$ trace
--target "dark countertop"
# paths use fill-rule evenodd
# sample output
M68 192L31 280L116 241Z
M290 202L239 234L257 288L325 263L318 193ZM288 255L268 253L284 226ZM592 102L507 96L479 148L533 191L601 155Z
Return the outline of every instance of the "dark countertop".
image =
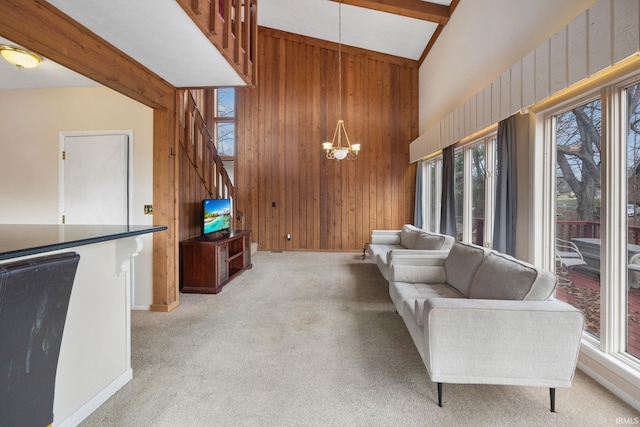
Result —
M67 225L45 224L0 224L0 260L4 260L73 247L123 238L166 230L168 226L136 225Z

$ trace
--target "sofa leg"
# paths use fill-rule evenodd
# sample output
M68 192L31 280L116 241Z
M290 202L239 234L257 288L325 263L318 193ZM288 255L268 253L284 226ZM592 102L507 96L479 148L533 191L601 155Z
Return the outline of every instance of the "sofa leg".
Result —
M549 410L553 413L555 413L555 388L550 388L550 400L551 410Z
M442 407L442 383L438 382L440 383L437 383L438 397L438 403L439 407Z

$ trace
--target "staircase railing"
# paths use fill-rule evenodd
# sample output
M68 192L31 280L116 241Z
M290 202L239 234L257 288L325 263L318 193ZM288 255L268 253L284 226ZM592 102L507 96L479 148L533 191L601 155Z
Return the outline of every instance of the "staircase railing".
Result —
M257 0L175 0L182 7L210 41L214 44L232 66L243 78L248 85L255 86L256 79L257 25Z
M238 209L238 198L236 190L225 168L216 148L215 142L197 105L204 105L203 91L181 90L182 98L180 116L180 143L210 197L215 198L231 198L232 216L234 221L233 228L242 229L244 224L243 212Z

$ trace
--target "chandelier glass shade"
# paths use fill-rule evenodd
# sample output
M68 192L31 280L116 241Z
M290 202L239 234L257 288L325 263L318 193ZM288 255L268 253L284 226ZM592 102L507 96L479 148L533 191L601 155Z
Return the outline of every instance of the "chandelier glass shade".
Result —
M323 142L322 147L326 153L326 159L342 160L346 158L355 159L360 151L360 144L351 144L345 128L344 122L343 118L339 118L335 129L333 137L331 142ZM338 61L338 81L339 117L342 117L342 43L341 39L342 29L342 1L339 2L339 26ZM346 145L343 145L343 138L346 143Z
M42 61L42 57L25 49L19 47L6 45L0 45L0 53L5 60L14 65L20 68L34 68Z
M323 148L326 152L327 159L331 159L342 160L348 157L352 159L356 158L360 149L360 144L351 144L345 128L343 119L339 119L335 129L332 141L323 143ZM342 146L343 136L346 143L346 145Z

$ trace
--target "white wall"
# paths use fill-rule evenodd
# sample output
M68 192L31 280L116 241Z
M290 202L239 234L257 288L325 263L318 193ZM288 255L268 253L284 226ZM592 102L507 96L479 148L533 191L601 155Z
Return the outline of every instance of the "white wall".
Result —
M579 14L591 6L596 0L473 0L460 2L448 23L420 68L419 83L419 113L420 135L433 126L488 85Z
M560 28L552 35L522 57L477 92L447 113L445 108L437 107L445 115L439 119L428 118L433 124L410 144L410 160L415 161L520 111L538 105L545 100L636 55L640 52L640 3L636 0L598 0ZM427 105L432 109L434 100L440 97L446 100L448 106L461 92L476 90L462 81L458 84L466 89L449 90L441 89L425 92L423 83L428 86L430 82L423 77L427 71L425 63L421 69L420 117L425 120ZM443 61L439 66L454 68L462 64ZM505 35L505 39L520 40L519 33ZM476 73L489 72L485 67L476 67ZM444 89L449 80L443 79L440 85ZM490 60L499 61L500 55ZM456 78L453 71L451 81ZM468 68L474 68L472 63Z
M144 204L152 204L153 196L153 110L116 92L103 87L69 88L14 90L0 91L0 183L0 224L58 224L58 139L60 131L134 130L134 156L132 220L133 224L150 225L154 222L152 215L143 215ZM148 308L152 302L152 235L144 235L143 240L145 250L135 258L135 286L134 305L139 308Z

